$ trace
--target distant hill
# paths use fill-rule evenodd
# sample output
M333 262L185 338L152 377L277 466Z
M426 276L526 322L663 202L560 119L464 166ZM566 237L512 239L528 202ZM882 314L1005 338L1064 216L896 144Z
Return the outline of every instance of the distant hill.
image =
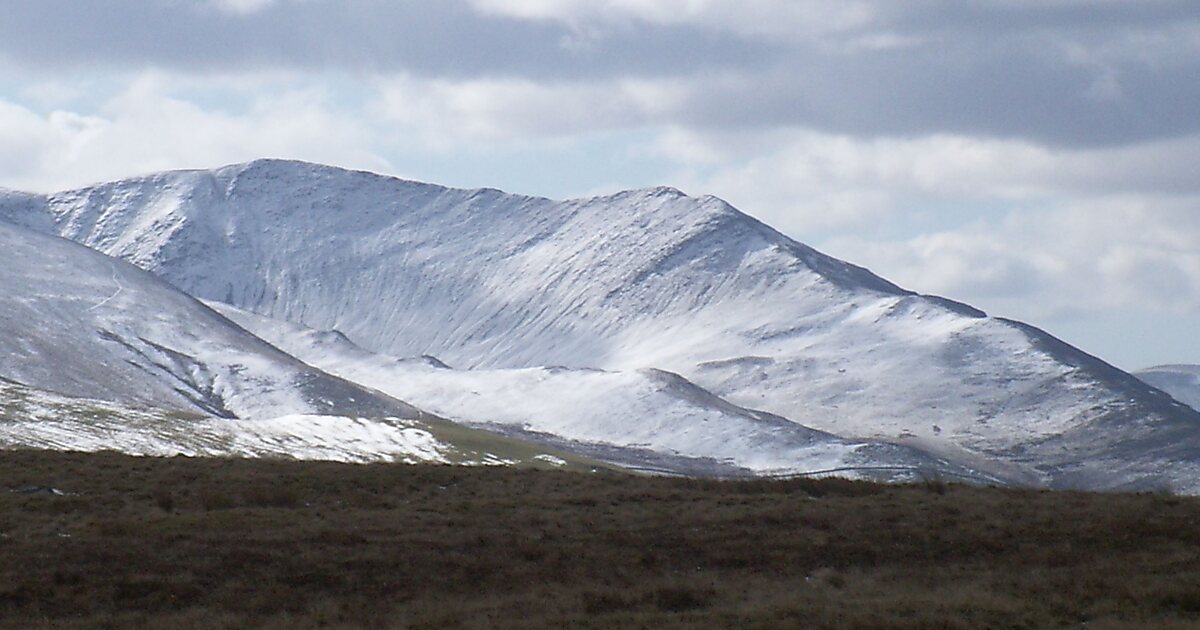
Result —
M1177 400L1186 404L1195 409L1200 409L1200 365L1166 365L1145 369L1134 374L1146 382L1168 393Z

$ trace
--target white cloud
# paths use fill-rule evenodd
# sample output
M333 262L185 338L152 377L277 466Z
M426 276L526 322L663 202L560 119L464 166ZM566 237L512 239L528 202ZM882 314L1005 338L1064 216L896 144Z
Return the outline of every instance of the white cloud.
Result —
M663 25L692 25L719 30L728 30L742 35L771 36L791 39L816 37L823 34L855 30L872 22L876 12L871 2L848 0L832 3L821 0L472 0L473 4L485 12L532 20L555 20L579 27L619 23L624 20L634 20Z
M246 15L260 11L276 4L277 0L209 0L212 6L221 11L241 15Z
M371 150L373 135L365 123L351 114L337 114L326 104L327 97L320 89L290 90L254 96L245 112L221 112L172 94L171 82L157 75L143 75L101 106L100 110L88 115L60 109L42 113L0 99L0 171L5 172L5 187L39 191L48 191L147 172L178 168L205 168L267 156L296 158L387 171L388 163Z
M1119 197L1075 201L1038 209L1011 209L997 220L973 222L959 229L930 232L905 241L881 242L844 235L823 245L834 254L847 257L881 271L908 288L968 301L995 313L1037 322L1076 316L1082 313L1127 310L1167 313L1200 313L1200 212L1200 196L1170 199Z
M1200 195L1200 180L1194 177L1194 165L1200 161L1200 135L1122 147L1091 149L1057 149L1026 142L944 134L905 138L858 138L799 129L769 131L758 134L704 134L673 127L662 132L651 150L682 165L674 182L690 191L717 195L800 238L814 231L861 228L915 207L961 203L965 208L976 207L982 202L1039 206L1079 198L1138 195L1157 197Z
M378 80L379 97L371 108L375 115L402 126L407 133L416 134L427 147L467 150L484 144L519 143L642 126L651 123L677 110L688 93L685 84L674 80L623 79L589 82L541 83L523 79L480 79L453 81L442 79L423 79L402 75Z

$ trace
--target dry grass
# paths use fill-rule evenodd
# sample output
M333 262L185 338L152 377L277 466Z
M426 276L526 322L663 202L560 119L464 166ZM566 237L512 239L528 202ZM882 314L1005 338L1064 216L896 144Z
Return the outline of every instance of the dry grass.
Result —
M45 452L1 452L0 457L0 624L5 626L306 627L813 627L846 628L1196 627L1200 616L1200 501L1163 495L1085 494L974 488L952 485L893 487L833 480L722 482L525 470L233 460L155 459ZM52 486L75 495L27 494L9 490L32 484Z

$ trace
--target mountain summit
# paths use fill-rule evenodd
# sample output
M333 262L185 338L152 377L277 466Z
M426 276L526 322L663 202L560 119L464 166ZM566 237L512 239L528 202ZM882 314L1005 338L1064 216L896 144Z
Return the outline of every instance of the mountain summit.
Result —
M576 372L629 373L654 369L686 382L711 400L852 440L897 444L999 479L1025 483L1104 488L1172 485L1200 491L1200 415L1160 391L1026 324L1000 319L947 299L919 295L789 238L714 197L691 197L665 187L566 202L487 190L461 190L298 162L264 160L207 171L168 172L39 197L11 195L0 200L0 216L70 239L149 271L190 295L252 314L265 329L273 321L313 331L337 331L362 352L379 357L433 356L449 366L443 382L490 373L497 379L548 366ZM457 419L486 423L502 419L470 417L471 405L405 386L399 372L373 387ZM597 433L577 422L578 436L551 422L563 440L614 441L649 418L628 416ZM540 431L534 414L492 412L519 430ZM537 390L538 397L575 396L595 380L581 377L559 391ZM295 355L306 344L280 339L274 344ZM686 428L692 435L712 430L699 423Z

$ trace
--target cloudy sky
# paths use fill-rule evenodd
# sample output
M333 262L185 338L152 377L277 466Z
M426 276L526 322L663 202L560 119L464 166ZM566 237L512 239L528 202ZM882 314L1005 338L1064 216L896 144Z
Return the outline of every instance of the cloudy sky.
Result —
M0 0L0 186L42 192L169 168L209 167L266 156L304 159L465 187L485 186L561 198L661 184L720 196L800 240L869 268L909 288L970 302L994 314L1028 320L1128 370L1159 363L1200 361L1200 2L1189 0L336 0Z

